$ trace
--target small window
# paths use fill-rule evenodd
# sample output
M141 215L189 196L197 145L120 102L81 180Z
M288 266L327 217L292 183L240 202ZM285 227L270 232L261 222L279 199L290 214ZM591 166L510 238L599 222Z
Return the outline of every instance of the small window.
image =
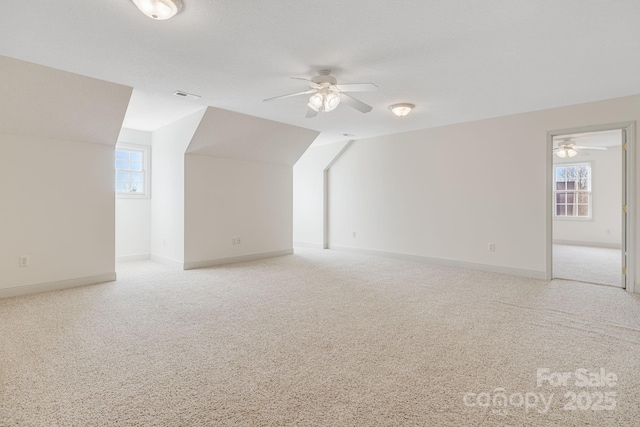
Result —
M145 146L140 146L124 144L117 144L115 154L115 184L116 194L120 197L139 197L144 198L150 195L149 186L150 182L149 177L149 160L150 148Z
M591 218L592 195L591 192L591 166L588 164L568 164L555 166L554 185L554 215L558 218Z

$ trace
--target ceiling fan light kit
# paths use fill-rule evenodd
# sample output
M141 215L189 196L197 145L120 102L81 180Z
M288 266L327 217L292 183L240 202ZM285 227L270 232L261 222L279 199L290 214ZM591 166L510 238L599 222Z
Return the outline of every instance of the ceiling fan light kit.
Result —
M360 83L338 84L336 78L330 75L331 70L319 70L317 75L310 79L294 77L291 78L298 80L303 80L309 83L309 89L305 91L264 99L265 102L277 99L292 97L302 95L310 95L307 105L308 109L306 117L311 118L316 116L318 112L322 112L326 113L334 110L342 103L364 113L371 111L372 107L347 94L347 92L368 92L377 91L378 87L372 83Z
M557 156L561 158L565 158L569 157L569 158L573 157L577 155L577 151L573 149L569 148L563 148L565 149L558 150L556 153Z
M407 103L397 103L399 104L394 104L390 106L389 107L393 114L399 117L403 117L409 114L415 106L413 104Z
M131 0L138 8L142 13L155 20L165 20L170 18L177 14L182 7L182 0Z
M340 103L340 98L338 94L334 92L329 91L325 92L321 91L312 95L309 99L308 107L312 109L317 112L328 112L332 111L337 108Z

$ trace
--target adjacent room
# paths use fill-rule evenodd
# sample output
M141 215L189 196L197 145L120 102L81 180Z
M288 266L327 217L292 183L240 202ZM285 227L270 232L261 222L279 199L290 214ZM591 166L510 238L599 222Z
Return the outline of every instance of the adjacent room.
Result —
M554 137L553 240L553 277L620 287L625 287L626 249L622 249L626 234L625 230L623 190L626 179L623 134L617 130L558 136Z
M30 2L6 0L0 19L0 299L0 426L463 426L632 426L640 416L640 334L638 138L640 111L639 2L448 2L282 1L277 3L183 0L147 0Z

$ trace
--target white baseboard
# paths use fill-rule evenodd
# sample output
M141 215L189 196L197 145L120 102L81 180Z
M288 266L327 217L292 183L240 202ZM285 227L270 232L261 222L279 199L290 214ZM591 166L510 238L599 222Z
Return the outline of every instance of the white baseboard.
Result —
M324 249L323 245L321 243L303 242L293 242L294 249L296 247L303 247L317 249Z
M148 260L152 259L150 254L139 254L137 255L118 256L117 255L116 260L117 263L130 262Z
M438 258L427 257L423 256L400 253L350 247L337 245L330 245L330 249L351 252L368 255L382 256L386 257L427 263L436 265L440 265L466 269L484 271L543 280L546 280L546 272L491 265Z
M184 265L182 262L178 261L168 258L153 254L151 254L150 257L151 260L175 269L183 270L184 269Z
M594 242L576 241L568 240L553 240L553 244L565 245L580 246L593 247L606 248L617 249L621 249L621 243Z
M231 257L207 260L184 262L184 268L186 270L200 268L210 267L240 262L250 261L293 254L293 249L284 250L260 253Z
M114 281L116 280L116 272L111 272L98 275L80 278L69 279L65 280L27 285L5 288L0 290L0 298L12 297L58 290L82 286Z

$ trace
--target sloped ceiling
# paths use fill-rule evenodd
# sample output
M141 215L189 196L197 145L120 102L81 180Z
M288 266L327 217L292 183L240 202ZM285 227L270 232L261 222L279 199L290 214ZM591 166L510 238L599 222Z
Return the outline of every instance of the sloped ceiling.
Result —
M3 0L0 16L0 54L130 86L147 93L171 98L174 91L181 90L203 96L196 104L229 110L323 132L320 138L350 139L344 133L363 138L624 96L640 94L640 24L640 0L531 0L527 1L395 0L281 0L275 1L183 0L184 9L169 21L153 21L141 13L130 0L104 1L72 0L41 1ZM374 108L366 115L345 106L312 119L305 119L305 96L264 103L262 99L307 89L306 83L289 77L311 77L320 68L332 69L339 82L374 82L381 91L356 95ZM151 130L164 124L146 120L159 105L150 97L128 113L128 127ZM416 103L416 109L408 117L398 118L389 113L388 105L399 102ZM179 119L184 113L182 106L177 107Z
M5 57L0 57L0 132L63 140L70 140L115 145L117 140L132 92L132 88L42 66Z
M319 132L256 117L211 107L208 107L186 151L189 154L199 154L227 158L271 163L292 166L317 137Z

